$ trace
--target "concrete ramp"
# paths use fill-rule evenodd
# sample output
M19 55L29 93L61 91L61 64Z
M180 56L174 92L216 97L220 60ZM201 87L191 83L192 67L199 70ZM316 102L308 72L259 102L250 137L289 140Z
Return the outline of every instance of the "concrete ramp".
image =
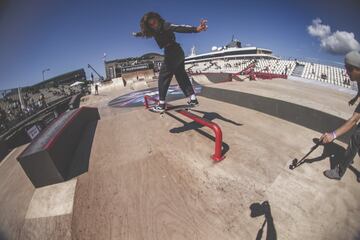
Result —
M223 134L223 148L226 158L218 163L210 159L214 149L214 133L173 110L162 116L144 109L140 100L138 107L110 107L103 101L130 96L134 93L129 87L102 95L88 96L91 104L98 106L101 118L97 126L89 158L88 171L70 181L35 190L15 159L24 148L13 151L0 165L0 239L105 239L129 239L134 240L151 239L187 239L208 240L257 239L262 232L262 239L360 239L360 189L356 178L360 173L360 162L358 156L341 181L329 180L323 176L323 171L330 168L334 162L340 159L347 145L337 139L328 147L320 146L310 155L308 161L294 170L288 168L294 158L300 158L306 154L313 144L312 138L320 136L321 129L311 127L298 116L291 118L284 116L284 107L300 113L300 107L295 109L294 104L304 106L340 117L350 116L354 109L345 107L351 95L309 85L283 80L272 81L230 82L203 87L204 95L198 95L200 106L191 110L195 114L220 126ZM185 104L185 99L172 101L173 105ZM310 112L304 112L308 119L318 119ZM330 122L325 118L319 118L318 122Z
M112 79L113 85L116 86L124 87L124 82L122 78L120 77L118 78L116 78Z
M192 75L193 80L197 83L201 85L209 85L214 83L210 81L206 76L207 75L200 74L198 75Z
M122 78L126 80L126 81L130 80L137 81L143 79L152 79L154 75L154 73L153 69L145 69L147 70L142 70L129 72L123 71L122 74ZM131 68L130 66L129 68Z
M100 84L99 87L99 91L100 93L105 92L114 91L112 90L118 89L116 90L123 89L125 87L125 83L121 77L120 78L116 78L112 79L112 82L108 84ZM91 87L91 91L94 95L95 91L95 87L94 83Z
M158 88L158 79L154 79L154 80L147 81L148 88ZM172 84L173 83L169 84L172 85Z
M233 75L232 77L232 81L240 81L240 82L244 81L249 80L249 76L247 75Z
M144 89L149 88L149 87L146 81L134 81L136 82L132 82L130 86L130 89L135 90L140 90Z
M205 75L208 79L210 81L213 83L219 83L228 82L232 80L231 75L233 74L227 73L205 73Z
M232 80L231 75L232 74L226 73L205 73L201 74L197 74L191 75L195 82L202 85L209 85L219 83L228 82Z
M22 226L20 239L35 239L48 239L49 235L53 239L71 240L71 230L73 206L74 197L76 186L76 179L74 179L66 182L45 187L36 189L31 200L28 208L23 226Z

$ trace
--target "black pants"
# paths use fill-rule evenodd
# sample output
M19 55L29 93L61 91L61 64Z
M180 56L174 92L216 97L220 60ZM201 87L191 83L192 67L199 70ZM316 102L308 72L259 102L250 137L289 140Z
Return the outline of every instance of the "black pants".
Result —
M162 64L159 75L158 87L159 89L159 100L164 101L166 97L169 86L173 76L175 75L177 81L181 89L186 97L188 97L193 94L194 94L194 91L190 80L185 70L184 62L183 62L176 67L173 71L172 68L167 67L167 64L165 63Z
M339 172L342 177L358 152L359 152L360 148L360 126L357 126L357 127L355 131L351 137L350 142L346 151L344 159L339 163L340 172Z
M184 53L180 45L176 44L165 49L165 59L160 69L158 85L159 91L159 100L165 101L168 89L173 76L175 75L177 81L181 89L186 97L188 97L194 93L194 91L190 80L185 70L184 57Z

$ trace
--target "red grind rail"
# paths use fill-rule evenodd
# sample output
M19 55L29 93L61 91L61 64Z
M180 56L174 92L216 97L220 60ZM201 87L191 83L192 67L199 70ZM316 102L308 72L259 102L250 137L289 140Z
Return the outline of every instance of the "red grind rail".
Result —
M220 161L222 160L226 157L222 155L222 131L220 127L220 126L213 122L209 121L206 120L200 117L185 110L174 110L177 112L181 114L186 117L187 117L196 122L213 130L213 131L215 135L215 153L210 157L215 161ZM157 104L158 100L150 96L146 95L144 97L144 104L147 109L149 108L149 101L156 102ZM171 107L171 105L167 104L167 105Z

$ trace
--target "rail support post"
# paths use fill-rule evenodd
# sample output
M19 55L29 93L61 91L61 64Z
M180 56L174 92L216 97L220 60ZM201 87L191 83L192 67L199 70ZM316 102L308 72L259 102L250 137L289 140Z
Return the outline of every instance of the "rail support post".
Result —
M222 155L222 131L219 125L213 122L207 120L185 110L174 110L177 112L181 114L186 117L187 117L196 122L213 130L213 131L215 135L215 151L213 155L211 155L211 159L215 161L220 161L224 159L226 157ZM149 101L152 101L156 103L158 102L158 100L150 96L146 95L144 97L144 102L145 108L149 109ZM170 106L169 103L168 106Z

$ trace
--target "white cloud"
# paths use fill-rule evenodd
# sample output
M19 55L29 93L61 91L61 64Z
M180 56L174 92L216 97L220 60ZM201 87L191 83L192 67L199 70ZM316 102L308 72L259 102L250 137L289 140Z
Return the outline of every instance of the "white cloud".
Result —
M332 54L345 54L351 51L356 50L360 50L360 43L355 39L355 35L351 32L341 31L331 32L331 26L323 24L321 19L317 18L312 21L312 25L308 26L307 30L310 35L319 39L321 48Z
M318 18L317 18L312 21L312 25L308 26L308 32L311 36L315 37L324 38L330 35L331 31L331 30L330 26L322 24L322 20Z
M332 34L326 38L322 39L321 43L321 47L332 53L345 54L351 51L356 50L360 50L360 45L358 41L355 38L354 34L352 33L347 32L343 31L336 31L336 32Z

